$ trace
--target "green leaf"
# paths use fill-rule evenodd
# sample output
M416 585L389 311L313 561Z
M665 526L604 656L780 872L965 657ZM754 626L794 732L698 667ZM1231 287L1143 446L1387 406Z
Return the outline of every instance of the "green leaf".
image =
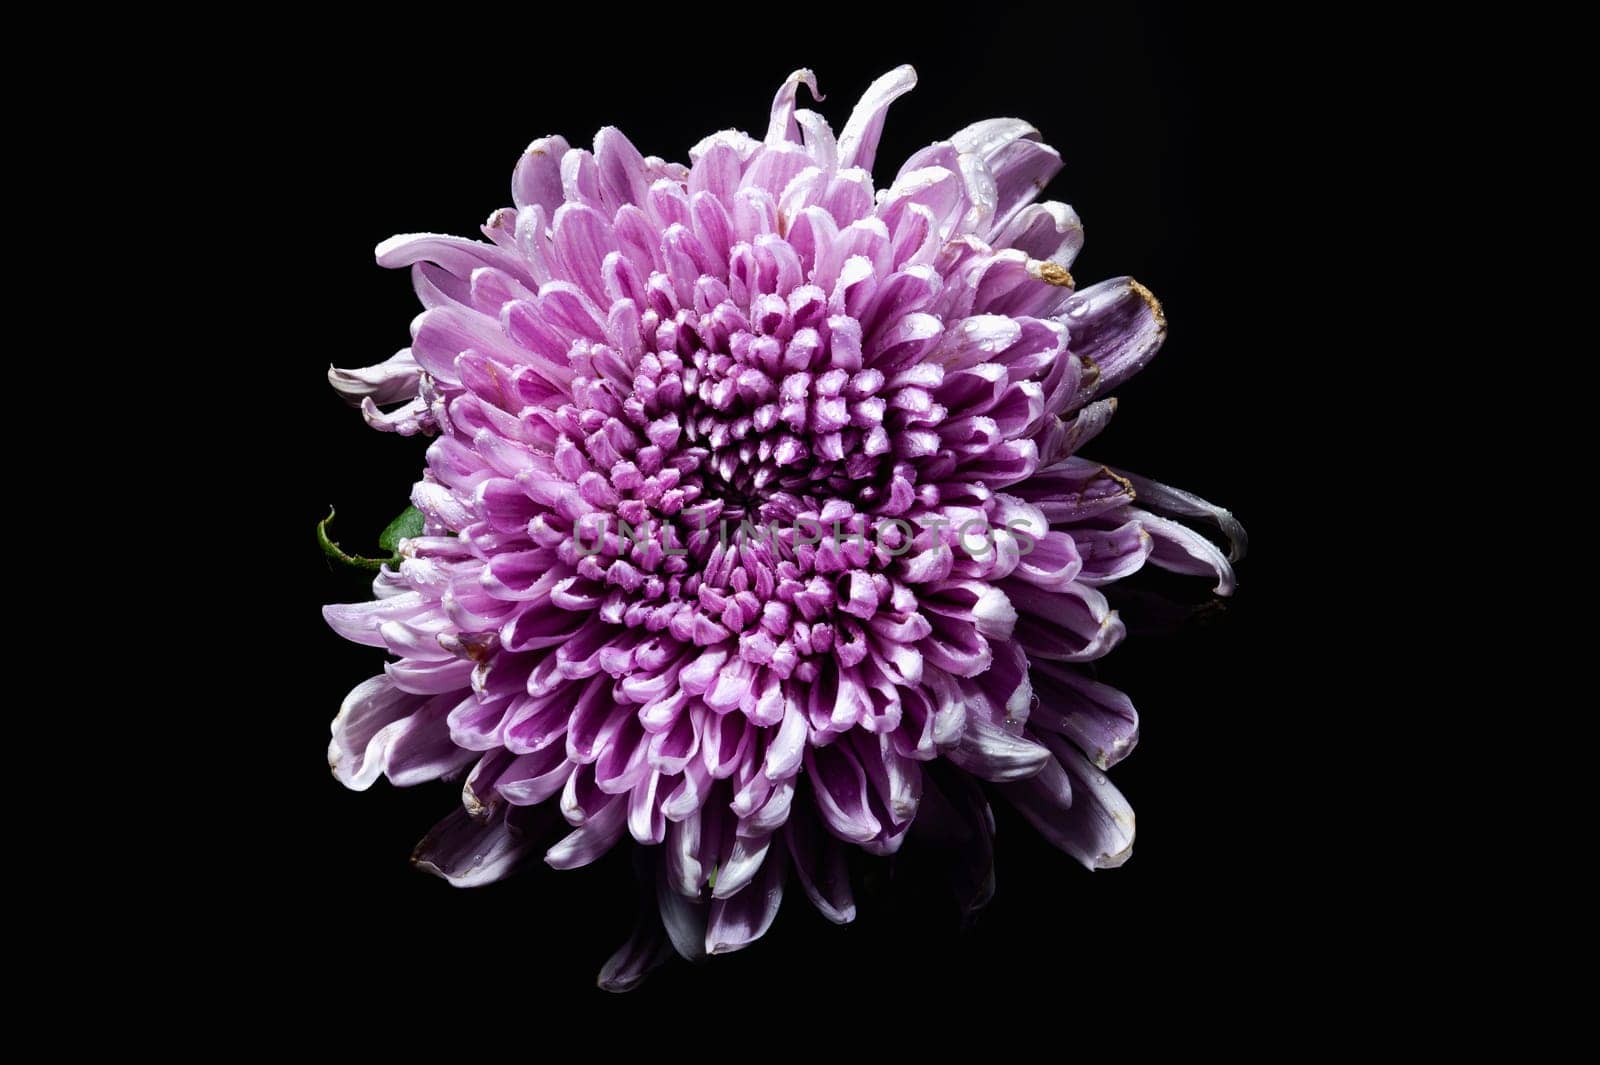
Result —
M423 533L424 518L421 512L414 506L409 506L391 522L380 535L378 541L380 547L392 553L398 553L399 540L419 536Z
M387 560L367 558L348 554L328 535L328 528L337 512L331 507L329 515L317 524L316 531L318 543L325 555L334 561L346 566L369 572L378 572Z

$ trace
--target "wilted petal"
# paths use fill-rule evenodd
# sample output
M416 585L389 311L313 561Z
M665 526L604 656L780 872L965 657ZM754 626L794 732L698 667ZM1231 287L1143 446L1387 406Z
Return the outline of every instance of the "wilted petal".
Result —
M1133 279L1124 277L1103 282L1077 292L1067 304L1063 317L1069 331L1071 352L1077 356L1090 358L1100 371L1098 389L1102 394L1135 374L1155 356L1165 338L1167 323L1159 303L1149 289Z
M598 974L597 985L603 990L616 993L626 992L637 988L649 973L663 964L672 956L674 948L663 924L655 900L655 889L652 881L649 886L647 906L641 913L631 936L606 962Z
M530 842L507 823L504 811L484 823L474 820L466 810L458 808L434 827L417 846L412 856L413 865L441 877L456 887L472 887L494 882L514 872L531 855Z
M1039 470L1024 482L1011 488L1012 493L1037 506L1051 523L1079 522L1132 502L1135 488L1129 479L1104 467L1073 457Z

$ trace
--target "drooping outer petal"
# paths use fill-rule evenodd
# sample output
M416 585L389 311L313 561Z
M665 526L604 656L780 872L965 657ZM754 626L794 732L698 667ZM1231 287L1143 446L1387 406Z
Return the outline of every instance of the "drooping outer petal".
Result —
M731 898L714 900L711 904L705 939L707 955L729 953L743 948L762 936L775 918L783 898L783 885L787 870L786 851L775 850L764 863L756 881Z
M1131 855L1135 829L1134 811L1109 779L1064 738L1048 735L1044 739L1055 756L1035 778L1004 786L1008 797L1044 837L1091 869L1113 868L1122 865Z
M821 830L810 817L792 817L786 827L786 841L794 863L796 876L809 899L828 920L841 925L853 921L856 915L856 908L842 846Z
M504 812L486 823L478 823L463 809L458 808L432 829L416 848L412 860L419 868L448 880L453 886L468 887L490 883L508 875L529 858L532 853L527 839L515 831L505 819Z
M1037 702L1029 718L1030 726L1036 733L1053 732L1071 739L1100 769L1107 769L1130 754L1138 739L1139 718L1130 699L1117 689L1093 680L1070 667L1051 662L1041 661L1033 663L1032 673Z
M1229 562L1237 563L1243 559L1248 549L1248 538L1244 528L1231 512L1208 502L1195 495L1126 471L1114 470L1116 475L1126 480L1136 492L1142 507L1163 514L1204 519L1214 522L1222 531L1230 543Z

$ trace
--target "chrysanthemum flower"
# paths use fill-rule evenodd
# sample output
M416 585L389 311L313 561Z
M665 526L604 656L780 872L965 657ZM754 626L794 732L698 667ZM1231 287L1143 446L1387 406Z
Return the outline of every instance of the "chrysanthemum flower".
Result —
M572 830L542 856L559 869L593 861L626 836L659 853L660 913L672 942L686 957L741 949L769 928L790 876L830 920L855 915L842 847L895 852L934 785L933 763L991 782L1052 842L1093 869L1122 864L1133 843L1134 813L1103 773L1134 747L1138 718L1129 700L1085 671L1125 635L1101 588L1149 564L1234 586L1228 557L1173 517L1214 519L1239 550L1243 533L1225 510L1079 456L1116 410L1107 393L1150 361L1167 327L1153 294L1127 277L1078 290L1069 272L1083 233L1070 206L1035 200L1062 162L1020 119L982 121L914 154L881 191L870 174L887 107L916 81L904 66L873 83L839 135L795 100L814 75L798 70L777 91L765 137L717 132L690 150L690 167L645 157L615 128L601 130L591 153L552 135L534 142L514 169L511 206L489 217L483 242L432 234L395 237L377 248L381 265L410 267L423 306L410 347L380 366L330 375L378 429L438 434L412 498L427 524L376 581L374 602L326 607L327 622L351 641L388 648L395 660L349 695L333 724L332 771L352 789L465 775L462 804L419 845L414 861L460 886L492 882L540 851L534 808L557 808ZM613 958L604 980L626 987L651 955L636 942Z

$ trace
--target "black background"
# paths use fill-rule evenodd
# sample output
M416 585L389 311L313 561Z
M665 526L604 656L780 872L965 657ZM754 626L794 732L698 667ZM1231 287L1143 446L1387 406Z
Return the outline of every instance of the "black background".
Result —
M267 650L251 741L265 760L247 797L230 805L240 909L217 911L211 931L243 964L291 964L284 1000L352 979L406 1011L464 997L500 1013L519 1003L582 1021L664 1005L697 1009L738 1000L828 1004L865 1012L893 1003L927 1013L1043 999L1060 1007L1054 1030L1108 1028L1166 998L1237 1010L1294 989L1277 968L1324 916L1300 900L1301 792L1294 762L1316 728L1304 690L1319 683L1288 668L1300 638L1286 611L1299 594L1286 565L1295 555L1293 464L1307 445L1284 434L1318 373L1291 330L1301 267L1290 251L1324 237L1317 204L1293 191L1311 164L1292 152L1302 121L1278 68L1216 13L1139 6L1010 8L995 3L960 14L751 15L694 10L615 16L585 31L485 22L470 36L417 27L285 35L280 61L250 95L255 288L271 383L260 396L278 421L295 474L271 506L284 534L261 595L284 610ZM1172 328L1161 356L1122 389L1116 423L1092 446L1093 457L1196 492L1235 511L1252 534L1235 599L1174 635L1131 638L1104 663L1103 676L1130 692L1144 719L1139 749L1112 774L1139 814L1135 856L1122 869L1091 874L1046 845L997 799L997 896L969 928L930 877L891 877L844 929L826 924L795 891L768 936L747 951L694 968L676 960L621 1000L594 990L594 974L632 926L635 895L626 844L596 866L561 874L540 866L503 884L463 892L407 867L412 844L458 800L456 785L346 792L326 772L327 726L346 690L378 669L378 652L343 643L320 623L320 603L365 598L364 583L331 571L311 539L315 521L337 505L336 539L360 551L405 504L424 444L373 432L325 386L326 367L370 365L405 345L416 306L407 275L373 265L372 245L398 231L469 233L508 200L510 169L529 140L556 131L583 145L601 125L619 125L644 152L681 160L705 133L732 126L761 134L772 94L791 69L811 66L827 99L813 106L839 128L868 81L902 61L918 67L920 86L891 108L875 172L883 183L909 152L980 118L1014 114L1035 123L1066 163L1046 194L1078 209L1088 240L1073 272L1081 284L1130 273L1159 295ZM1315 31L1255 24L1250 31L1300 43ZM811 1005L787 1013L803 1025Z

